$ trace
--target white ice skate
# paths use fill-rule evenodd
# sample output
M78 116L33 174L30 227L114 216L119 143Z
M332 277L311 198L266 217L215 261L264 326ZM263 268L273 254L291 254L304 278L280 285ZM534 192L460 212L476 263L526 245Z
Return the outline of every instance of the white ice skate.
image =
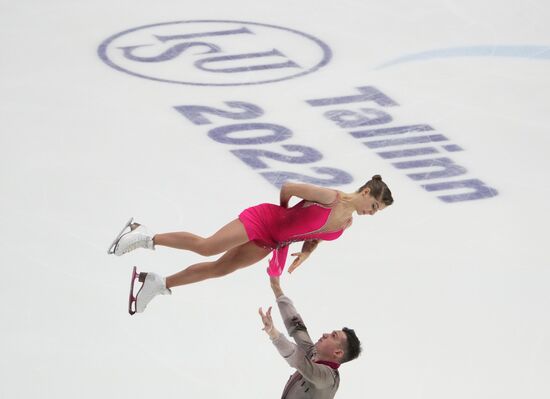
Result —
M171 290L166 287L166 283L164 278L154 273L137 273L137 269L135 266L132 271L131 286L129 300L129 311L130 315L137 313L142 313L153 298L158 295L171 295ZM136 278L143 283L137 294L134 297L134 286Z
M119 256L139 248L145 248L154 250L153 236L145 226L133 222L133 218L131 218L124 227L112 243L108 250L108 254L114 254ZM130 231L126 231L129 227Z

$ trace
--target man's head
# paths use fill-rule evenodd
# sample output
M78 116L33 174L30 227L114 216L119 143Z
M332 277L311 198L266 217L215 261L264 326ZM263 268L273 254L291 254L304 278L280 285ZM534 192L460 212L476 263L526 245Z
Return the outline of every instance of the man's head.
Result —
M334 362L340 364L354 359L358 357L361 351L361 344L354 331L345 327L341 330L335 330L330 333L326 333L319 339L315 345L317 354L316 359Z

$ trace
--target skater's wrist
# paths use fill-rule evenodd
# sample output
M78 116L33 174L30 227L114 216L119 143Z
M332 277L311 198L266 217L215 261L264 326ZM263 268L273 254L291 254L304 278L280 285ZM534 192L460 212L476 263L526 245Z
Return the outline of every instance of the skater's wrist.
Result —
M284 294L282 290L281 290L279 286L278 288L272 287L273 292L276 299L283 296Z
M273 326L268 332L266 329L266 332L271 340L274 340L278 338L280 334L280 332Z
M305 241L302 247L302 251L301 252L307 256L309 256L316 248L319 242L320 241L315 239L313 240L309 240Z
M279 279L279 277L272 276L271 278L270 276L270 285L273 292L276 298L280 297L280 296L284 295L284 294L280 286Z

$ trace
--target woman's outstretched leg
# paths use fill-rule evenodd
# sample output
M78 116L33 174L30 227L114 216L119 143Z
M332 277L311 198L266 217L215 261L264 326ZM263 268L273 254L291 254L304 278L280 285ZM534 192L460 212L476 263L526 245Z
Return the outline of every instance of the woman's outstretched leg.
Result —
M152 235L145 226L135 223L130 226L132 230L122 235L114 245L114 249L111 253L119 256L138 248L142 248L153 249L157 245L165 246L179 249L190 250L204 256L209 256L221 253L235 247L247 242L249 239L243 224L239 219L235 219L223 227L210 237L206 238L187 232L177 232Z
M216 260L211 262L204 262L192 265L177 273L166 278L166 287L170 288L182 285L194 283L208 279L224 276L237 270L251 265L266 257L272 250L264 248L258 246L252 242L248 242L226 252L223 256Z
M155 273L141 273L137 275L134 267L134 273L132 277L132 287L130 297L129 308L130 314L139 313L143 312L151 300L158 295L167 295L171 294L170 288L181 285L193 283L216 277L220 277L230 273L238 269L252 265L265 257L269 254L270 250L257 246L252 242L248 242L228 251L221 257L217 260L212 262L205 262L193 265L180 272L165 278ZM144 283L134 298L133 296L134 288L134 284L136 279Z
M235 219L224 226L210 237L206 238L187 232L177 232L156 234L153 239L154 245L165 246L178 249L190 250L204 256L209 256L221 253L230 249L236 247L249 241L246 231L243 224L239 219Z

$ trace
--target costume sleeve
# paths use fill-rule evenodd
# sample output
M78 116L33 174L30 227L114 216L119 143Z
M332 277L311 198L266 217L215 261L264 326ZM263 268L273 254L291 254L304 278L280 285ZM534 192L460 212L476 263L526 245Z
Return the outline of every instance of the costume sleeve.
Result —
M267 270L269 276L280 276L284 269L288 252L289 247L286 245L282 247L275 249L272 253L272 257L269 262L269 266Z
M304 378L312 383L316 388L321 389L332 386L337 383L337 380L334 371L328 366L313 362L303 349L288 340L282 333L277 338L272 341L275 346L281 355L291 367L297 369Z
M301 317L298 313L291 299L284 295L277 297L277 302L281 316L283 320L288 333L295 341L298 346L305 351L305 353L309 356L313 355L314 346L306 327Z

